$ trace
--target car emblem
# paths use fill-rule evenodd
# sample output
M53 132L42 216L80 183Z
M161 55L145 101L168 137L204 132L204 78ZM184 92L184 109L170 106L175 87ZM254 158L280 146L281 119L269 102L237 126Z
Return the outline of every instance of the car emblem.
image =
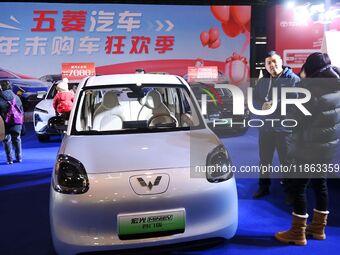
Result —
M157 176L153 184L152 183L150 180L148 184L146 184L146 183L142 177L138 177L137 179L141 185L143 187L147 186L149 189L150 190L151 190L153 186L158 186L162 178L162 176Z
M164 193L168 188L170 180L170 176L167 174L162 174L157 173L159 174L147 174L135 176L131 176L130 179L130 183L131 187L136 194L141 195L147 195Z

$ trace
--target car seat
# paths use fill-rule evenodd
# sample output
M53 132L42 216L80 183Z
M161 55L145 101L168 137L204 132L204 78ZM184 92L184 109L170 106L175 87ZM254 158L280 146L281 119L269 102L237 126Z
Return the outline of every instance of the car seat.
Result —
M93 130L103 131L114 130L118 130L122 129L124 119L125 120L123 108L119 103L117 95L115 91L107 91L104 95L101 103L97 110L96 109L94 113L93 124Z
M145 107L149 109L151 109L152 113L150 117L148 119L148 126L153 127L159 126L162 125L168 125L172 124L177 127L178 126L178 122L176 118L175 118L167 107L162 101L162 99L160 93L156 90L150 90L145 97L145 101L143 105L138 114L138 118L140 116L142 112Z

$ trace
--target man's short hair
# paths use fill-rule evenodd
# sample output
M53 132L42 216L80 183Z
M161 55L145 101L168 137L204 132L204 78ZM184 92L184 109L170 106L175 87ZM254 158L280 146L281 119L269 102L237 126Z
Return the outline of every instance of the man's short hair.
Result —
M267 52L266 58L269 57L273 57L275 55L279 55L277 56L281 57L276 51L272 50L272 51Z

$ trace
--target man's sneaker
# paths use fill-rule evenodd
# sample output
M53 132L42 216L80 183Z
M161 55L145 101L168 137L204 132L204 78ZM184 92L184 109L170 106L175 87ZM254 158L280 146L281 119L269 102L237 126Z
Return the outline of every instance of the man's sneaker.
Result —
M13 162L14 161L11 160L7 161L8 166L9 164L13 164Z
M259 189L253 194L253 198L255 199L263 197L269 195L270 191L269 192L269 187L259 187Z
M23 162L22 161L22 157L21 154L16 154L16 161L14 162L19 163Z

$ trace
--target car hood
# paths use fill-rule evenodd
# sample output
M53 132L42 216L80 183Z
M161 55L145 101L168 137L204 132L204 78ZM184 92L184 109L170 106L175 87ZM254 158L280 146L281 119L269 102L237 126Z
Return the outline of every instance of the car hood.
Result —
M59 153L68 155L80 161L84 166L87 173L104 173L156 169L179 168L206 164L206 158L208 153L221 143L216 136L208 129L201 129L203 130L151 133L91 136L65 136L60 149Z
M47 112L55 114L55 112L53 106L53 100L51 99L45 99L41 101L36 105L36 108L38 108L42 110L46 110Z

